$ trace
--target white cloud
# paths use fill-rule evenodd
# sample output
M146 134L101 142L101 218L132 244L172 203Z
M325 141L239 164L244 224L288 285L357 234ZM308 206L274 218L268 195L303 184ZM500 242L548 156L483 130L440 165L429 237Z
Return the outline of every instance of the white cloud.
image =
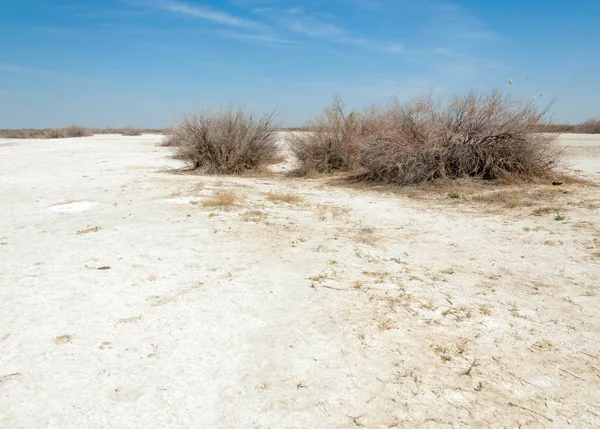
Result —
M219 24L245 28L254 28L261 27L260 23L250 20L238 17L225 12L212 9L202 6L194 4L190 4L173 0L160 0L142 3L136 2L138 4L168 11L206 20Z
M288 45L294 43L289 40L262 34L253 34L243 33L228 31L222 31L217 33L224 37L242 41L248 41L255 42L272 45Z

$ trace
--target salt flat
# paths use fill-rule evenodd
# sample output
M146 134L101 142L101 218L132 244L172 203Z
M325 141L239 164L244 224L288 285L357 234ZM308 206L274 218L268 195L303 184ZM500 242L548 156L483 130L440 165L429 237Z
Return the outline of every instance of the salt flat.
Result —
M278 173L270 177L208 177L172 173L181 164L170 158L168 149L157 146L163 136L144 135L137 137L105 136L56 140L0 140L0 428L153 428L176 427L237 428L371 428L452 427L595 428L600 426L600 300L600 190L592 185L566 184L545 191L539 205L515 204L508 207L477 203L477 196L451 201L445 191L347 186L328 179L294 179ZM600 182L600 138L561 135L569 168L580 177ZM202 205L208 198L221 191L235 192L235 205L221 208ZM296 203L274 202L268 196L282 191L300 197ZM291 169L291 160L272 167L279 173Z

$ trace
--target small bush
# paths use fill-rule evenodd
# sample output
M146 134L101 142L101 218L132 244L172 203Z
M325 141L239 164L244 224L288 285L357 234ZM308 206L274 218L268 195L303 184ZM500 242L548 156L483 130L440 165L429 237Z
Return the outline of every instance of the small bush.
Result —
M216 113L202 112L196 115L185 115L181 122L174 128L172 137L163 144L175 145L176 157L185 161L190 168L209 174L241 174L248 171L261 169L280 154L276 139L277 133L274 123L274 113L260 117L247 112L242 108L235 109L229 108Z
M70 138L81 137L85 137L92 136L93 134L91 130L89 128L77 125L71 125L63 130L64 132L64 137Z
M325 173L336 171L353 171L358 165L358 138L360 134L360 116L354 112L347 114L344 110L344 104L337 95L330 106L324 110L324 114L310 122L306 128L309 132L298 134L294 134L289 138L291 150L300 163L299 174L308 174L312 172Z

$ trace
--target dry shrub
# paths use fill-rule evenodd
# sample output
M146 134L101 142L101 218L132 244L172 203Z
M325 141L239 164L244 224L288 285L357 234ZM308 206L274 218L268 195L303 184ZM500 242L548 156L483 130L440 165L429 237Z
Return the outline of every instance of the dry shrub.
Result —
M577 133L596 134L600 134L600 119L589 119L579 124L574 127L574 131Z
M161 143L160 146L165 147L179 147L180 145L180 140L173 135L166 135L166 136Z
M218 191L214 196L203 201L202 204L205 206L211 206L215 207L220 206L229 206L234 204L237 199L237 195L234 191L229 190L225 191Z
M578 124L542 124L538 125L533 129L537 132L556 133L571 133L594 134L600 134L600 119L590 119Z
M2 129L0 132L0 138L17 139L26 139L45 138L45 133L49 130L43 129Z
M514 100L497 92L482 95L471 91L466 96L454 97L448 104L435 103L430 95L404 105L393 103L368 121L375 125L366 131L361 144L361 164L365 171L360 177L364 179L405 184L417 183L439 179L455 179L469 177L496 179L511 175L536 177L551 174L560 154L552 135L530 133L531 127L542 122L546 110L539 111L535 105Z
M121 132L122 135L125 136L138 136L142 135L142 130L132 127L125 127Z
M524 103L495 91L487 94L472 92L453 98L447 102L436 102L430 94L404 104L394 101L384 108L374 107L361 113L345 114L342 101L337 96L324 115L311 123L309 133L292 137L291 148L300 164L299 172L306 173L313 171L324 173L336 171L352 171L359 172L355 177L360 179L404 184L419 183L439 179L453 179L471 177L486 179L505 178L509 175L523 177L537 177L551 174L558 159L559 151L552 135L533 133L534 128L544 124L545 109L539 110L534 102Z
M196 115L185 115L181 121L174 129L172 139L168 144L176 146L176 156L186 162L190 168L209 174L239 174L264 167L273 159L279 155L279 149L277 143L277 132L274 123L274 113L259 117L252 113L248 113L242 108L234 109L230 108L214 113L202 112Z
M57 129L49 129L44 131L43 137L49 139L65 138L66 134L65 129L59 129L61 128Z
M339 97L335 96L330 106L325 109L323 115L314 119L305 127L309 131L301 134L294 134L289 137L291 151L300 163L299 174L309 174L313 172L326 173L337 171L354 171L359 164L358 153L358 139L360 132L360 117L355 111L348 114L344 111L344 104Z
M276 192L271 192L267 194L267 199L273 202L283 202L292 204L293 203L298 203L302 201L302 199L300 196L287 192L282 193Z
M70 138L81 137L86 137L91 136L93 135L92 130L86 127L77 125L72 125L64 129L64 137Z

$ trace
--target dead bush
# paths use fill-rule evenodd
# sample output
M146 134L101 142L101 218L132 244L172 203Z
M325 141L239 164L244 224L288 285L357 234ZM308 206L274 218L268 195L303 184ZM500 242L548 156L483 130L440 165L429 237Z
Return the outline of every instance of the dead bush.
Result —
M434 102L430 95L404 105L394 103L376 115L375 127L362 138L360 146L360 160L364 173L359 176L363 179L408 184L445 178L452 179L471 177L486 179L495 179L511 175L536 177L550 174L557 162L559 152L551 135L530 133L531 128L543 121L546 110L538 110L535 104L520 102L496 92L481 95L472 91L464 96L455 97L447 103Z
M176 156L186 162L190 168L209 174L240 174L266 166L270 161L279 155L279 150L276 139L277 135L273 113L260 117L246 111L242 108L234 109L230 108L214 113L204 112L194 115L185 115L173 131L173 135L166 143L175 146Z
M356 112L346 113L344 109L344 105L340 98L336 96L329 107L325 109L323 115L314 119L305 128L308 132L295 134L289 137L291 151L301 164L297 173L308 174L312 172L325 173L336 171L354 171L359 164L358 155L358 139L360 135L360 117Z
M91 136L93 135L92 131L88 128L83 126L75 125L71 125L63 130L64 134L64 137L70 138L81 137L86 137Z

